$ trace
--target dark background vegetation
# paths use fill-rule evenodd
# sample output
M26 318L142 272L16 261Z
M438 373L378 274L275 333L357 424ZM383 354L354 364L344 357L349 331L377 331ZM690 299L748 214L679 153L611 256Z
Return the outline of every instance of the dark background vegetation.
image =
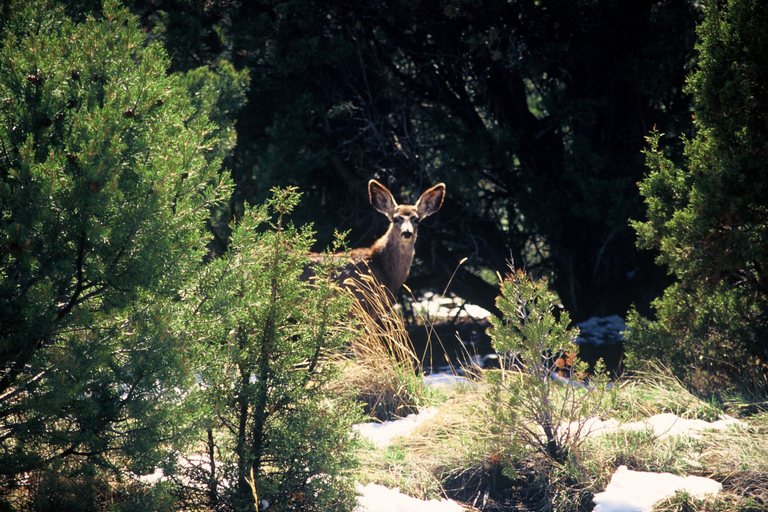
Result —
M651 315L650 303L671 280L654 264L652 252L638 250L629 220L644 217L637 184L646 172L642 155L646 135L655 126L669 136L663 140L672 156L680 155L678 136L692 131L690 97L682 92L686 74L694 62L695 23L699 12L693 4L682 0L621 2L535 1L235 1L136 0L132 6L146 28L164 41L175 71L217 65L222 59L251 72L247 103L237 114L237 146L227 162L237 191L224 218L236 218L243 202L261 203L273 186L298 185L304 195L296 222L314 222L319 248L326 247L335 229L350 231L350 246L368 244L383 232L385 219L368 205L365 183L373 177L388 185L401 201L414 200L425 187L445 181L448 192L443 209L421 229L416 265L408 283L413 289L443 289L462 258L470 258L451 283L451 292L493 311L498 288L495 272L503 272L509 258L548 278L575 322L596 315L625 314L633 303L642 314ZM223 223L216 228L218 252L226 249L226 230Z

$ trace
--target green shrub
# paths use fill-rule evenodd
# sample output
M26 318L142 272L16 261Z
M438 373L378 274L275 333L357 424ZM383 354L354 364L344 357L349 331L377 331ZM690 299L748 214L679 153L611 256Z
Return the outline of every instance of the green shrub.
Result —
M764 84L768 81L768 38L764 29L768 21L768 4L759 0L733 0L707 3L706 18L698 29L700 60L697 69L689 76L687 89L695 98L697 136L685 142L687 167L678 169L659 149L660 133L652 133L646 153L649 174L639 185L647 206L647 221L632 223L638 234L638 247L658 250L657 262L666 266L677 279L654 304L658 319L650 322L632 313L628 323L628 349L637 362L656 357L680 375L699 368L713 375L727 375L742 384L764 373L768 354L768 210L765 206L768 193L768 118L765 114L768 92Z
M310 281L301 280L313 234L307 229L296 229L286 219L299 200L295 189L275 190L266 205L247 209L234 228L228 252L204 267L195 286L186 289L183 294L199 304L194 308L194 325L208 325L198 333L200 394L190 397L201 405L200 440L207 438L217 471L203 483L238 510L253 510L254 488L259 500L268 500L269 510L344 511L354 508L355 496L351 471L356 465L356 438L351 435L353 423L361 420L360 406L347 395L338 393L339 372L334 356L347 347L353 332L347 319L352 306L352 295L342 292L332 279L333 264L315 266L315 277ZM223 475L234 477L228 486Z
M37 472L34 479L30 479L27 489L28 496L23 510L38 512L99 512L107 510L111 512L171 512L178 509L174 497L170 494L168 484L162 483L151 486L130 481L118 482L109 480L109 474L94 466L84 465L71 465L64 463L54 463L42 471Z
M612 404L606 399L615 393L617 386L609 387L607 374L601 360L596 364L593 378L587 376L587 364L576 357L579 348L572 343L579 331L567 329L569 314L563 311L559 322L554 316L556 303L554 294L548 290L546 281L533 279L523 271L510 266L510 271L501 284L501 293L497 299L497 306L504 316L500 319L492 316L490 334L496 352L509 354L520 366L513 369L503 369L496 375L488 374L493 385L490 397L495 425L503 434L512 436L512 445L518 443L533 447L558 462L565 462L572 450L578 447L586 436L585 421L589 418L600 415ZM566 356L571 366L558 365L552 360L562 354Z
M76 471L79 464L117 473L150 471L167 456L180 431L176 404L189 381L186 338L176 330L176 309L182 304L176 291L200 264L209 235L204 231L209 210L228 198L231 182L219 174L220 158L206 159L206 148L220 148L205 106L196 107L178 76L168 75L169 59L159 44L148 43L136 20L114 0L104 1L104 10L75 23L54 0L13 0L3 3L0 34L0 486L64 461Z

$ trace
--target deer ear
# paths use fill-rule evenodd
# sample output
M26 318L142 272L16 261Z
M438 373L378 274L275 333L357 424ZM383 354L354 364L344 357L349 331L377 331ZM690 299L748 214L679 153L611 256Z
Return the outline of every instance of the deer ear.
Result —
M442 183L434 186L424 192L417 202L416 205L417 212L420 218L426 217L438 211L441 207L443 202L445 191L445 185Z
M371 204L376 210L386 215L391 219L397 204L389 190L374 179L369 181L369 196Z

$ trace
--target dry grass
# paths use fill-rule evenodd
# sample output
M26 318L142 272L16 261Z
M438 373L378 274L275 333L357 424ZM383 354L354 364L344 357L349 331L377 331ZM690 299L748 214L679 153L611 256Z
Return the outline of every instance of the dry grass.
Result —
M437 415L407 435L397 439L385 449L368 451L364 455L362 481L372 481L392 487L399 487L402 492L423 499L448 497L459 501L473 510L496 511L525 510L574 510L589 509L588 503L596 490L593 474L578 475L572 467L559 465L536 452L519 446L512 446L511 439L501 437L490 428L484 384L459 388L440 408Z
M622 385L621 403L618 410L625 413L625 417L619 418L626 421L650 417L660 413L673 413L685 419L700 419L712 422L722 415L723 411L721 407L714 402L705 401L688 389L686 385L673 375L671 371L657 363L649 363L644 370L638 371Z
M356 337L351 347L351 357L346 363L343 379L344 386L355 391L363 403L366 414L381 421L408 416L427 402L428 391L418 375L420 371L418 358L414 352L400 312L392 308L387 298L385 289L371 275L363 275L353 281L355 294L363 299L355 302L353 308L354 319L360 326L360 335Z
M709 477L723 484L723 492L714 497L698 500L681 493L658 504L654 511L667 511L754 512L768 510L768 414L741 418L742 424L734 428L705 432L700 437L678 436L658 439L648 432L615 431L590 441L590 449L581 464L595 475L601 489L607 484L612 472L621 464L637 470ZM723 412L716 404L698 398L661 366L635 378L622 388L619 416L637 419L663 412L673 412L684 418L712 420Z
M704 438L704 448L700 458L702 465L717 480L723 483L724 491L745 500L752 500L765 507L761 510L768 510L768 412L753 417L735 432L721 431L711 433Z
M768 443L768 436L755 431L754 419L747 419L744 426L740 428L705 433L699 438L680 436L658 440L648 436L638 439L639 434L619 440L614 437L613 444L603 444L593 457L596 466L603 465L611 471L622 463L634 469L655 472L668 472L682 476L693 475L711 478L723 484L723 492L706 500L687 500L681 496L675 496L659 504L657 510L685 510L692 505L693 510L722 511L726 512L768 510L768 469L766 465L766 447Z
M478 389L466 387L442 404L436 416L383 450L372 451L366 454L365 473L362 478L371 480L393 487L399 487L403 493L422 498L444 497L448 491L485 488L488 474L499 461L488 454L492 436L488 431L483 412L483 392ZM446 482L452 489L444 489Z
M710 476L724 484L724 492L705 503L680 494L657 505L657 511L755 512L768 509L768 414L747 419L744 429L708 433L700 438L676 437L659 440L647 432L615 432L590 441L572 455L565 464L557 464L532 452L527 446L510 446L513 442L494 433L481 368L465 368L479 384L452 391L431 420L385 448L364 450L360 483L376 482L420 498L451 497L479 510L592 510L592 496L605 488L617 466L624 464L633 469ZM354 306L361 333L351 348L352 357L347 360L346 386L357 391L372 416L381 420L402 417L433 400L419 377L419 358L412 348L400 313L385 300L377 282L365 276L358 283L358 294L363 294L372 317L360 304ZM669 411L687 419L716 420L724 411L715 401L703 400L662 366L650 365L623 384L614 409L609 415L627 423Z

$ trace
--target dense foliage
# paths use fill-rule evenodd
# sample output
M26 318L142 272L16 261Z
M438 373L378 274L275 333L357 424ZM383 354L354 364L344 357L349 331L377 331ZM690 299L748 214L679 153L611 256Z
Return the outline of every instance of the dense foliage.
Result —
M353 481L355 438L350 434L352 423L361 420L360 409L352 399L331 386L340 371L334 360L349 343L352 333L348 320L352 299L351 294L341 293L332 278L332 266L315 267L316 276L310 281L300 280L313 239L308 229L296 229L287 218L298 202L296 190L274 190L274 196L263 206L246 210L233 232L229 252L205 266L196 282L183 292L188 301L196 302L194 318L203 320L204 328L198 331L198 374L203 390L192 400L200 404L199 439L207 445L210 469L197 480L208 496L208 504L213 510L234 502L236 510L253 511L254 494L270 503L269 510L346 511L355 507Z
M252 509L256 500L267 500L270 510L351 510L354 505L352 470L356 464L351 424L359 419L358 405L334 384L340 371L333 358L350 340L350 298L333 285L331 267L318 266L313 281L300 280L311 245L339 247L330 233L350 228L351 246L373 241L382 217L369 206L364 184L375 176L402 197L440 181L447 183L446 205L421 232L410 287L443 289L464 256L469 259L452 280L450 290L499 314L491 327L495 350L522 358L525 372L491 372L493 420L512 449L534 444L549 458L566 463L577 451L585 417L600 413L608 388L562 386L552 378L559 370L544 359L570 349L569 316L624 314L634 301L628 336L634 361L659 358L680 374L698 368L764 383L768 358L768 176L765 172L768 143L768 6L758 0L711 1L699 30L699 67L689 76L699 1L515 1L227 0L103 0L8 0L0 4L0 508L96 510L108 506L115 510ZM531 272L511 271L499 289L495 277L511 255ZM168 479L153 488L137 479L160 465ZM586 367L575 365L567 376L581 378ZM392 377L399 386L419 376ZM691 125L690 97L695 101L695 123Z
M655 302L659 321L650 322L635 314L632 318L629 335L636 358L658 357L682 373L698 367L716 374L724 372L742 380L765 373L765 363L768 359L768 155L768 89L768 37L764 29L768 20L768 5L757 0L733 0L722 4L714 2L708 7L706 19L699 28L700 65L688 79L688 90L696 98L696 137L685 141L687 166L677 168L659 148L660 133L652 134L646 155L650 173L640 186L647 205L648 221L635 223L641 246L659 250L658 262L668 267L678 280Z
M268 205L280 213L273 230L264 229L272 212L267 206L245 211L233 232L226 257L209 259L210 228L227 237L211 214L228 201L232 183L219 167L236 142L230 113L242 106L247 77L223 61L215 71L201 68L170 76L164 48L146 40L134 17L114 1L76 22L52 1L15 2L3 17L0 94L3 98L0 173L2 269L0 292L0 469L4 491L28 482L28 505L40 509L98 509L114 478L153 472L160 463L170 475L189 470L188 463L173 463L185 439L206 441L217 454L205 481L209 506L252 510L254 497L248 477L259 495L278 510L295 505L305 510L350 510L355 498L345 471L354 465L349 427L359 411L350 399L330 394L327 385L337 374L328 358L351 333L345 326L351 299L337 290L330 278L299 282L312 234L283 225L283 217L298 203L295 191L280 192ZM165 494L135 489L115 507L162 508L170 504ZM232 489L213 481L234 475Z
M539 275L550 275L550 283L576 321L592 315L625 314L633 301L642 311L668 282L647 251L637 251L627 220L643 215L635 183L643 177L643 136L655 125L674 136L689 131L689 102L683 91L685 69L692 57L696 11L694 3L681 0L623 2L539 1L308 1L304 0L203 2L188 0L135 0L136 12L169 49L176 70L224 60L251 70L252 86L238 121L238 145L230 162L237 188L233 208L236 215L243 202L261 203L273 186L298 185L306 194L296 218L315 221L321 249L329 243L334 229L351 230L350 246L371 242L382 231L381 218L368 206L365 185L375 176L402 198L442 180L448 191L444 208L421 233L410 289L443 289L462 258L470 258L452 281L451 290L477 304L495 311L495 272L503 272L509 255Z
M160 44L146 45L134 17L114 2L106 2L104 14L76 24L50 1L12 2L3 13L0 71L0 138L0 271L0 472L6 479L68 457L105 466L114 452L133 458L127 466L137 471L151 469L163 457L156 442L167 439L174 420L166 413L174 388L183 384L184 339L170 335L170 313L177 284L200 261L207 239L204 229L209 210L225 197L230 183L218 175L219 160L206 161L200 147L216 146L206 110L195 110L178 78L167 75L168 61Z

